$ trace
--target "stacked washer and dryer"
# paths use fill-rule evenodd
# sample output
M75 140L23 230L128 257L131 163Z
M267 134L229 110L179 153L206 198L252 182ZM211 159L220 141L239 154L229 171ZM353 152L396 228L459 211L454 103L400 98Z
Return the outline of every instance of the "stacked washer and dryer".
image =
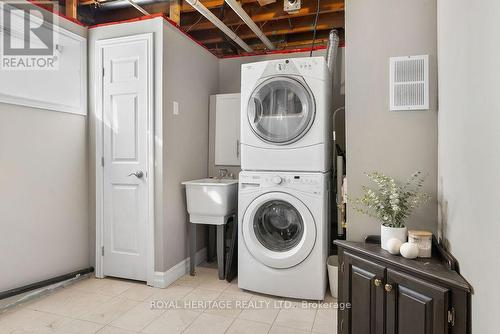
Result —
M293 298L320 300L324 299L327 282L326 263L329 242L330 182L332 134L331 105L331 75L324 57L310 57L267 61L242 65L241 110L241 171L239 179L238 222L238 284L240 288L262 293Z

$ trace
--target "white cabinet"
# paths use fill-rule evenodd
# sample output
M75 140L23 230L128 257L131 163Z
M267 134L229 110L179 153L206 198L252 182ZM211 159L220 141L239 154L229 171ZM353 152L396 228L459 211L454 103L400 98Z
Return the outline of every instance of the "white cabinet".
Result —
M216 100L211 106L215 106L215 165L240 166L240 93L236 94L219 94L211 97Z

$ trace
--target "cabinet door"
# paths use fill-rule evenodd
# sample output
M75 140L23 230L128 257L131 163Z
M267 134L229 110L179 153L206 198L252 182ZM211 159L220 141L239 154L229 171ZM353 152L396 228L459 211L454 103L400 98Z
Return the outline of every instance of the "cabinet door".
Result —
M345 313L346 317L342 317L341 334L384 334L385 305L383 283L385 280L385 267L344 251L343 286L342 284L343 293L342 298L351 303L351 308Z
M215 120L215 165L232 165L236 166L240 165L240 108L240 94L220 94L216 96L215 109L216 107Z
M445 288L423 281L412 276L388 269L387 276L387 284L386 288L387 294L387 334L441 334L448 333L448 328L447 317L449 297L449 290Z

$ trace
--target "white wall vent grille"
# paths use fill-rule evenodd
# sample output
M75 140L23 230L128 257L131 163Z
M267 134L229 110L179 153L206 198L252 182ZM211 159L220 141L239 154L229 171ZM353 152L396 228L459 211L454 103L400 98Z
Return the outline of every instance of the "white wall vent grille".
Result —
M390 60L390 111L407 110L425 110L429 109L429 55L421 55L419 56L391 57Z

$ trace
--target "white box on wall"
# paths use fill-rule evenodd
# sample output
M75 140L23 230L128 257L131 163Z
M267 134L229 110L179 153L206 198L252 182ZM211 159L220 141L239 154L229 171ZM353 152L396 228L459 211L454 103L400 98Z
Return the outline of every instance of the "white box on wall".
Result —
M390 61L390 111L415 110L429 110L429 55L419 55L417 56L391 57Z

